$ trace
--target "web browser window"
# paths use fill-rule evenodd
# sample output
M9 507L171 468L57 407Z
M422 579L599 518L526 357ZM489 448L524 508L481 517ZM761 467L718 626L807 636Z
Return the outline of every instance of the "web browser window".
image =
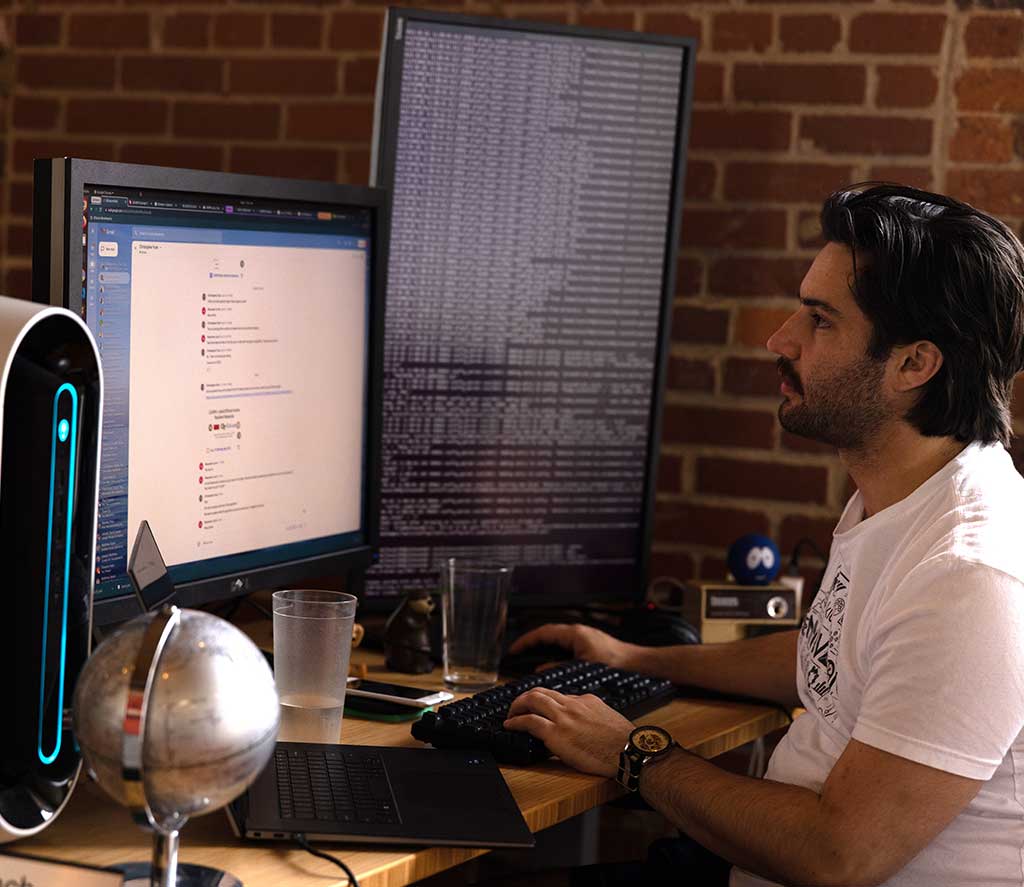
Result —
M141 520L148 520L174 582L330 551L361 528L370 255L368 211L106 188L86 189L83 223L85 242L81 311L99 346L106 384L97 550L97 597L114 596L128 592L127 555Z

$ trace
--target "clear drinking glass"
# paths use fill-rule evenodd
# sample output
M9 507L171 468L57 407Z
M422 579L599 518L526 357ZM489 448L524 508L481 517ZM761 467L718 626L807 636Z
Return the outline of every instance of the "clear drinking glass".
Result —
M446 685L458 691L474 691L496 684L507 614L508 600L511 588L512 570L510 566L465 558L449 558L441 569L444 678Z
M275 680L281 706L279 740L326 743L338 743L340 737L357 599L350 594L316 590L286 590L273 593L273 621Z

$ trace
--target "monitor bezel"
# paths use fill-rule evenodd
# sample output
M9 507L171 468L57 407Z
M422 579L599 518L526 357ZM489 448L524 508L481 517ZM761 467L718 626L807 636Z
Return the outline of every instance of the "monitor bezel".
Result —
M655 514L657 477L661 443L665 391L671 343L672 315L684 194L687 148L691 122L697 42L694 38L587 27L564 24L525 21L425 10L407 7L391 7L386 16L378 75L371 157L370 183L391 192L394 181L399 92L404 60L404 43L401 38L407 21L486 28L554 36L597 39L673 47L683 51L674 154L659 321L653 379L654 390L649 421L649 442L645 468L644 493L635 569L629 588L609 593L561 593L553 591L531 593L517 590L510 601L515 608L586 608L591 605L626 603L639 604L644 600L648 583ZM396 606L397 598L367 598L362 606L379 610ZM382 139L384 123L388 126L388 139Z
M257 590L276 589L307 582L336 582L341 578L347 590L359 590L363 571L377 559L379 533L380 461L384 310L388 249L385 193L381 189L324 182L90 160L67 157L34 161L34 211L32 301L59 305L79 314L80 290L69 285L83 262L79 211L86 186L134 188L354 206L371 211L372 260L368 306L367 377L365 391L364 479L360 537L355 545L332 552L194 580L177 586L176 604L194 606L246 595ZM94 601L94 625L106 625L137 616L141 609L134 595Z

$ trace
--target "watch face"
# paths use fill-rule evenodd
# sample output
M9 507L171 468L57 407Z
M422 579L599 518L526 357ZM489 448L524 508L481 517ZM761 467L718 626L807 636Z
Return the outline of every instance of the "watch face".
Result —
M646 754L656 754L668 748L672 741L670 735L662 728L650 726L636 728L632 733L629 739L634 746Z

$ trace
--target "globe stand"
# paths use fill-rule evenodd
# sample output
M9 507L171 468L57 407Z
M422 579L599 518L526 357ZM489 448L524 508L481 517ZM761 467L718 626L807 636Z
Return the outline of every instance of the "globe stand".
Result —
M218 869L193 864L177 863L179 832L174 830L169 832L154 831L153 856L152 863L133 862L113 865L109 868L122 872L124 876L124 887L243 887L242 882L231 874Z

